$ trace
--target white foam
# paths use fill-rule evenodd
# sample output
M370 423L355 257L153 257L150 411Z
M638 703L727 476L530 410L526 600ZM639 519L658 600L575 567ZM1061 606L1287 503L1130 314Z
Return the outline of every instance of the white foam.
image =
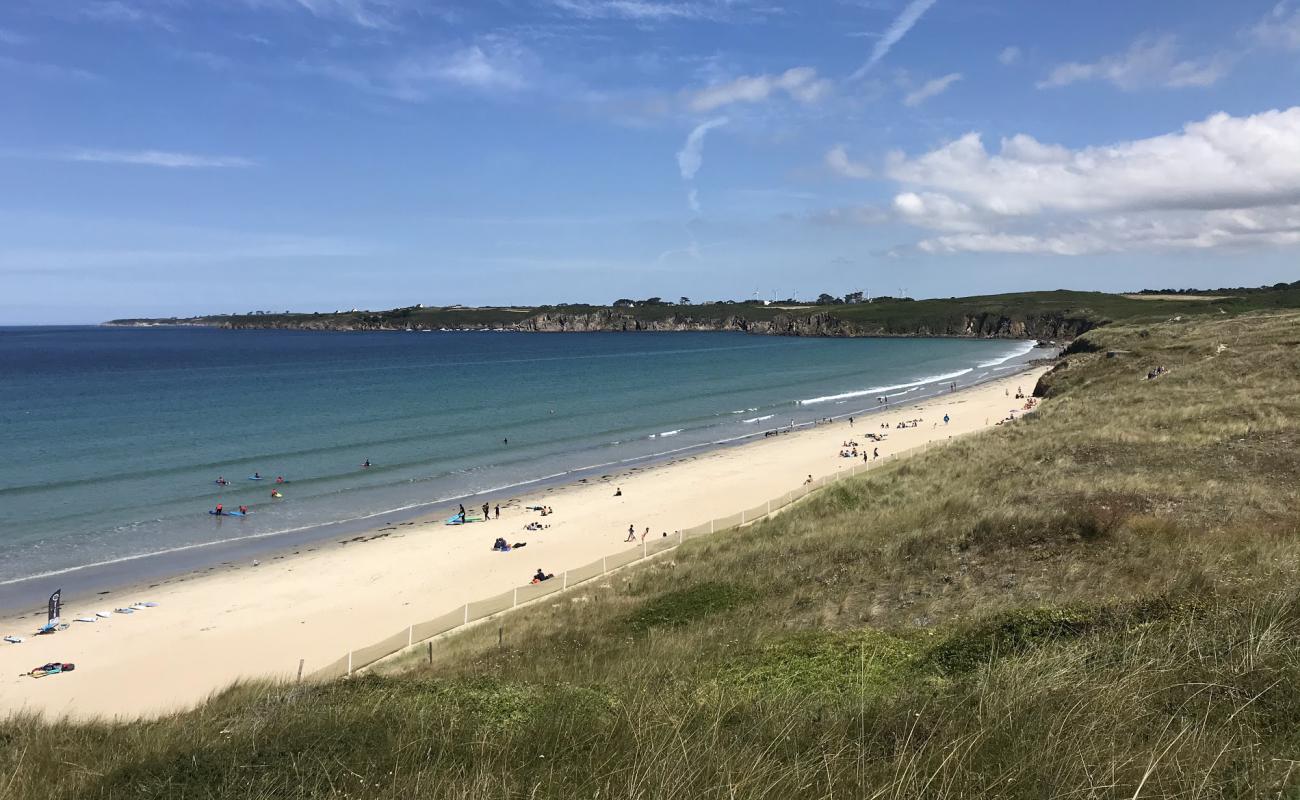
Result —
M1020 342L1013 351L1003 357L981 362L977 364L977 368L985 368L997 366L1013 359L1027 354L1036 347L1036 342L1032 341Z
M671 436L676 435L682 432L682 429L677 429L655 434L651 434L648 438L654 439L655 438L662 438Z
M796 401L798 405L807 405L849 399L857 397L888 394L890 392L918 387L935 382L950 380L972 372L974 368L968 368L959 371L939 375L929 376L910 383L887 386L881 386L833 395Z
M742 424L752 424L770 419L771 419L776 415L773 414L744 420L742 420Z

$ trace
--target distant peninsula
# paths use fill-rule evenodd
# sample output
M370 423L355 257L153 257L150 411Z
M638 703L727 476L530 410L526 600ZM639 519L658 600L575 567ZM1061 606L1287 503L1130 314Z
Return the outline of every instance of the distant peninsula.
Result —
M415 305L383 311L356 310L305 313L258 311L247 313L187 317L115 319L104 324L114 326L197 326L230 329L269 329L335 331L506 331L555 333L615 331L734 331L768 335L832 337L890 337L921 336L1052 340L1070 340L1093 328L1115 321L1160 320L1182 315L1232 314L1272 307L1300 307L1300 281L1266 287L1211 290L1150 290L1128 294L1060 290L925 300L892 297L864 298L859 292L839 298L824 294L814 301L727 301L695 303L684 297L675 303L655 297L642 300L621 299L608 306L564 304L529 307L507 306L485 307Z

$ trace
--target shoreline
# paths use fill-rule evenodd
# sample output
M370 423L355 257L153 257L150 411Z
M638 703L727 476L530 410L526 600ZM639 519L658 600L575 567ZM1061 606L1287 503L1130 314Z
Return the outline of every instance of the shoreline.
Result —
M772 435L773 430L757 430L729 438L697 443L657 453L526 479L513 484L414 504L399 508L287 530L257 533L109 559L105 561L58 569L0 582L0 624L26 613L45 614L45 598L55 589L62 589L65 604L99 595L136 589L144 591L182 579L205 574L238 561L276 557L323 545L336 538L363 535L384 527L409 523L425 524L446 509L460 503L476 506L486 499L545 490L588 482L609 470L635 472L671 465L682 459L745 445ZM1016 363L1004 374L960 387L963 391L1033 369L1038 358ZM877 414L890 408L874 406L827 415L832 420ZM779 426L775 432L782 434L815 428L817 421ZM906 405L946 394L937 384L930 392L905 399ZM847 402L868 399L856 391L844 397ZM1026 355L1039 348L1036 344Z
M0 711L26 710L54 716L147 716L192 706L239 679L292 678L301 658L308 673L390 632L390 628L439 615L456 606L524 583L537 567L557 572L616 551L631 522L636 531L671 532L753 505L798 486L805 473L821 477L861 462L835 457L838 440L853 434L887 433L881 457L926 442L985 429L1025 402L1008 399L1015 385L1033 386L1046 367L1028 364L995 380L868 413L850 412L864 421L852 428L840 422L807 426L788 435L763 436L761 430L740 443L683 454L662 462L622 468L602 476L510 493L499 520L465 526L444 526L437 511L402 522L381 521L333 546L320 539L316 546L278 554L259 564L234 560L146 585L140 583L102 595L96 608L85 594L65 601L65 620L145 599L161 605L129 616L115 614L94 624L72 622L70 630L39 638L29 636L43 617L5 615L3 632L27 636L23 644L2 646L0 656L11 675L49 660L78 662L79 671L48 682L0 676ZM513 555L490 552L490 541L496 535L529 542L529 550ZM914 415L926 420L923 427L895 429L891 422ZM556 507L554 515L540 519L522 506L541 504ZM523 531L524 522L546 522L547 530ZM936 416L951 412L955 424L941 428ZM193 663L174 658L174 652L186 652ZM610 490L614 486L625 490L619 499ZM158 675L160 658L170 669ZM875 424L890 419L888 431Z

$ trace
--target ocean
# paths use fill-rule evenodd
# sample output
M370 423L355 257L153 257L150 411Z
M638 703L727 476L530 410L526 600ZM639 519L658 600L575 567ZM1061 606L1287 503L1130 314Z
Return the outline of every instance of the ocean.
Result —
M124 563L152 554L221 549L221 542L299 540L330 523L448 507L470 494L502 501L540 483L594 476L752 437L782 426L878 410L878 395L900 403L1005 374L1035 356L1030 342L944 339L830 339L753 336L737 333L635 333L531 334L499 332L351 333L163 328L41 327L0 329L0 587L33 576L55 576L87 566ZM215 504L252 509L244 518L209 516Z

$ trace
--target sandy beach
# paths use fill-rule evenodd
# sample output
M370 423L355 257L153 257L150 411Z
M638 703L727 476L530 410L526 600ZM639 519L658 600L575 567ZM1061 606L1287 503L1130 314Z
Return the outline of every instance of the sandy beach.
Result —
M0 714L23 710L54 716L131 718L190 708L234 681L245 678L293 678L302 660L306 674L410 624L446 613L459 605L525 584L537 569L558 573L620 550L632 525L639 541L647 526L653 538L751 507L800 486L809 475L819 479L863 462L838 456L845 439L857 440L860 452L878 448L882 458L918 445L987 429L1025 404L1014 398L1018 386L1030 392L1044 366L998 380L858 418L854 425L840 421L583 483L494 499L501 504L500 518L464 526L446 526L443 513L267 559L173 579L153 588L116 591L94 602L78 601L64 606L69 629L49 636L31 636L45 617L27 616L0 620L0 634L22 634L23 644L0 644ZM36 680L19 674L50 661L76 663L76 672ZM145 600L159 605L130 615L112 614L91 624L72 620ZM497 536L528 545L505 554L490 550ZM525 506L550 505L555 513L543 518ZM921 419L919 426L897 430L897 421ZM888 434L880 445L865 438L867 433ZM550 526L538 532L524 529L534 521Z

